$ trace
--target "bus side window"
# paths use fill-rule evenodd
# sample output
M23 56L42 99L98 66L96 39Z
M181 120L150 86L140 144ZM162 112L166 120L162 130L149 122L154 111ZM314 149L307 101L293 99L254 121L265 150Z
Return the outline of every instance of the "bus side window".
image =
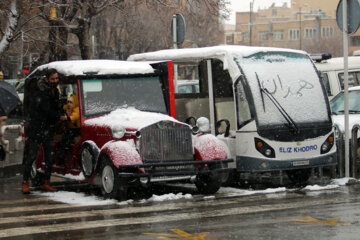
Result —
M245 89L241 80L239 80L235 82L236 100L237 105L236 107L238 124L239 128L240 128L250 121L252 119L250 109L249 103L246 97Z
M328 96L332 96L331 89L330 90L330 85L328 77L328 74L323 72L321 72L321 79L323 83Z

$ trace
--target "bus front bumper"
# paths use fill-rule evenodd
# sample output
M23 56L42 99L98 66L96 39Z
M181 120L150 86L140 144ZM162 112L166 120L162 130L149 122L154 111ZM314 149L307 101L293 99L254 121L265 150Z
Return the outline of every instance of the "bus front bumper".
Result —
M287 160L273 160L263 159L248 157L242 157L236 156L236 165L237 171L242 172L262 172L284 170L289 170L305 168L313 168L318 167L333 166L337 165L337 155L335 151L334 153L326 154L322 156L314 158L310 158Z

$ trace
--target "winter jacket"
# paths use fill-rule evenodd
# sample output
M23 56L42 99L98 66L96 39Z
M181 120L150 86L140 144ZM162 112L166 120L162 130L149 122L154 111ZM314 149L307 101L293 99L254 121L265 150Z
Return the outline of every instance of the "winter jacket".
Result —
M30 137L35 137L40 138L47 137L52 137L54 133L55 125L60 118L63 112L60 106L59 96L59 92L57 88L51 88L48 83L41 79L38 83L37 90L34 96L30 112L29 127L27 134Z
M63 108L65 110L66 114L68 117L68 128L80 128L80 113L77 94L73 94L72 96L68 97L67 101L70 101L74 104L65 104Z

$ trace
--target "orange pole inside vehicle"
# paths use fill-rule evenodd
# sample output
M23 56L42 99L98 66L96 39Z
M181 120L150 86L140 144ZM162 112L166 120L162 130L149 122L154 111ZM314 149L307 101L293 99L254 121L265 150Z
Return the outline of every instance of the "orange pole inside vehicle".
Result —
M170 115L171 117L176 118L175 100L174 82L173 73L173 63L174 62L170 61L168 63L168 71L169 89L169 99Z

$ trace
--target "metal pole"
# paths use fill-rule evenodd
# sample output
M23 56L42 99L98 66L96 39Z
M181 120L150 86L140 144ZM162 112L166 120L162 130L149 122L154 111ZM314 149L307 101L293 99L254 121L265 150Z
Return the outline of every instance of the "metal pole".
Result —
M300 6L299 9L299 48L301 51L302 47L302 25L301 27L302 23L301 25L302 21L301 19L301 15L302 11Z
M344 63L344 104L345 122L344 127L345 125L345 177L349 177L350 176L349 165L350 167L349 154L349 111L348 90L348 38L347 31L348 33L347 18L347 0L343 0L343 41Z
M177 49L177 23L176 14L174 14L173 17L173 45L174 49ZM178 65L176 64L173 65L174 77L174 84L175 92L179 91L178 90L178 86L177 82L178 76Z
M19 69L22 70L23 66L23 39L24 41L23 35L23 31L21 31L21 44L20 48L21 48L20 60L20 64Z
M249 25L249 46L253 45L252 44L252 14L253 6L253 2L250 2L250 10L249 19L250 17L249 22L250 20Z

